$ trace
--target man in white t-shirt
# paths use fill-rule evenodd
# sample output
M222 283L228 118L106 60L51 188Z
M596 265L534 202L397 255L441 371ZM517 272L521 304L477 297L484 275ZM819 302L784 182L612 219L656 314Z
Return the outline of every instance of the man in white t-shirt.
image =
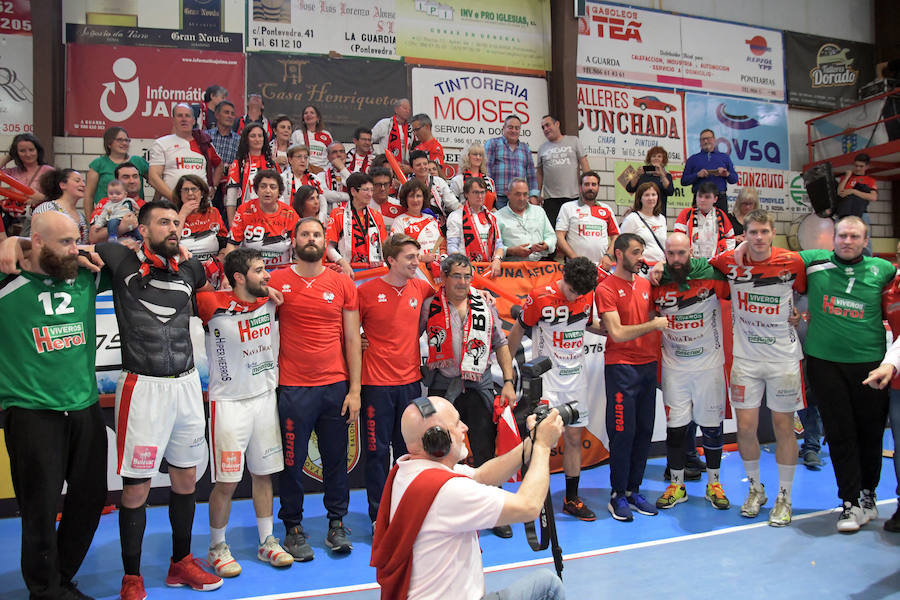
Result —
M619 231L613 210L607 205L596 201L600 183L599 175L593 171L586 171L581 176L581 199L563 204L555 226L557 237L557 246L567 259L584 256L609 271L614 262L614 258L608 254L608 250L613 246Z
M210 142L203 149L194 137L192 132L195 120L192 108L188 104L180 103L172 109L173 133L156 139L150 150L148 180L159 195L167 199L172 200L172 189L182 175L191 174L197 175L206 180L213 191L222 177L224 164ZM211 182L207 170L207 160L213 168Z
M564 593L561 581L548 570L537 570L502 591L485 595L481 555L476 532L480 529L534 520L539 514L549 487L549 454L563 431L563 423L555 409L537 426L533 443L524 441L524 453L530 456L529 468L517 492L512 494L495 486L505 481L521 467L523 448L521 444L511 451L487 462L477 469L457 464L468 455L464 439L467 428L451 403L441 397L417 398L402 414L401 428L409 454L400 458L389 476L379 511L373 543L372 563L384 598L479 600L483 598L540 599L563 599ZM416 531L414 542L405 544L400 540Z

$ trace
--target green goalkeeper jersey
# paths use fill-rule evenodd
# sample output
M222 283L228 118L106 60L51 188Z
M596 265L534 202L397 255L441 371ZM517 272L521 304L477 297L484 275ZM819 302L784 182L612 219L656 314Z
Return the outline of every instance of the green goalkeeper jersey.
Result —
M79 269L75 280L65 281L23 270L20 274L3 276L0 280L0 336L4 346L4 356L0 364L0 406L4 409L14 406L29 409L63 411L84 409L98 400L95 369L96 347L96 297L101 278L85 269Z
M849 363L878 362L885 354L886 338L881 306L882 291L895 277L895 268L885 259L864 256L860 261L850 264L842 262L831 250L806 250L799 253L806 267L809 310L810 319L808 333L804 343L804 351L807 355L834 362Z

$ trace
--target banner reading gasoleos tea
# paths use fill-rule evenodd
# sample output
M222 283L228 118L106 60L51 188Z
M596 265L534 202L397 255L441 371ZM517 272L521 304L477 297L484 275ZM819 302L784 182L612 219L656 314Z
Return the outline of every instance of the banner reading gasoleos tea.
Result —
M541 0L395 0L397 16L397 53L402 56L443 62L501 66L515 69L545 71L550 69L549 1Z

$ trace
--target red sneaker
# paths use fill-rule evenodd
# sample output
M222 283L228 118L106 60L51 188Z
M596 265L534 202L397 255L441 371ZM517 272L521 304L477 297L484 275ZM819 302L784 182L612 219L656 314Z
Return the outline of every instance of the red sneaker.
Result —
M138 575L126 575L123 576L121 585L120 596L120 600L145 600L147 597L145 590L142 576Z
M170 562L170 567L165 581L166 585L174 587L185 585L190 587L196 591L210 591L220 588L223 582L222 578L203 570L201 566L201 561L189 554L178 562Z

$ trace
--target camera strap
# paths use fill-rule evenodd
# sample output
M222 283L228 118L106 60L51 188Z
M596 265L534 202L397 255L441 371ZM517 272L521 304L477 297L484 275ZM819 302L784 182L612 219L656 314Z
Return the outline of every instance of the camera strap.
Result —
M540 529L540 539L538 539L535 522L528 522L524 523L527 541L533 551L539 551L544 550L549 546L550 540L550 534L547 516L548 513L552 515L552 508L549 493L539 515Z

